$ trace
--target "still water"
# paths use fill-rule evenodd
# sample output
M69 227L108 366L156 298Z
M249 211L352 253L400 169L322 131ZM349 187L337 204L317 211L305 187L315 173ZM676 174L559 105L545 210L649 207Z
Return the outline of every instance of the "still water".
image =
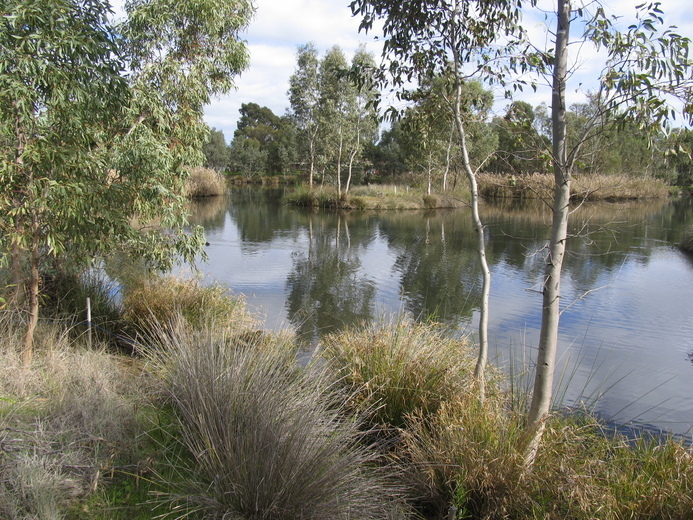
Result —
M404 312L418 319L434 319L473 337L477 325L480 275L477 265L474 234L468 210L343 213L288 208L276 202L281 190L235 189L228 197L193 204L191 221L206 227L208 261L200 266L207 278L227 285L234 292L244 294L250 307L265 317L266 328L293 327L307 342L318 342L321 336L349 325ZM556 394L564 406L600 397L595 411L618 424L632 424L665 430L691 438L693 429L693 259L675 248L685 227L693 225L693 206L690 202L584 205L573 214L568 253L563 269L561 326ZM549 231L550 213L544 205L515 202L485 206L481 214L487 229L487 252L492 275L489 330L493 363L517 374L530 367L539 337L543 248Z

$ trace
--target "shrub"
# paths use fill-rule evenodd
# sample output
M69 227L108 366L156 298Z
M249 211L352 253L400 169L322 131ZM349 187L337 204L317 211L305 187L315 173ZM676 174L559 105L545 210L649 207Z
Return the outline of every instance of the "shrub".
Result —
M165 387L179 419L182 443L192 456L192 460L180 459L170 461L185 478L165 499L181 514L197 512L206 518L295 520L405 518L398 492L379 470L371 466L375 454L361 445L357 422L347 417L340 403L343 399L329 385L324 373L297 367L292 345L278 339L256 343L251 340L239 343L232 338L222 339L212 331L185 332L176 327L161 331L161 348L154 357L165 379Z
M213 169L201 167L197 167L190 170L190 175L186 182L185 195L190 198L214 196L218 196L226 193L226 184L224 176Z

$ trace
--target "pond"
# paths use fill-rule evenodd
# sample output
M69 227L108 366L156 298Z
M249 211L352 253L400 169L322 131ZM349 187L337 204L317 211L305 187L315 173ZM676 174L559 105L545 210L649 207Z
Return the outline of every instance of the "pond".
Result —
M317 343L323 335L347 326L402 313L447 324L461 333L474 336L477 325L480 278L475 249L475 236L468 210L343 213L292 208L280 204L281 190L235 188L228 197L193 204L191 222L206 227L208 261L199 265L206 276L245 296L250 307L264 316L266 328L293 327L307 343ZM685 227L693 225L693 206L689 199L675 202L583 205L572 216L571 232L562 280L562 308L556 395L560 403L568 406L599 399L594 411L616 424L642 426L690 437L693 431L693 259L675 248ZM487 228L487 248L492 277L489 330L493 363L516 375L529 372L539 337L543 250L550 228L550 212L544 203L509 202L483 205L482 218Z

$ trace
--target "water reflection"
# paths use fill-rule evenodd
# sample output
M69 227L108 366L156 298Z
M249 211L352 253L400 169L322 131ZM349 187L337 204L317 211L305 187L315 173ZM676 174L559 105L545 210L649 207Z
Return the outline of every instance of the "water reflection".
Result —
M276 203L281 190L235 189L226 201L193 208L192 222L206 226L209 262L201 267L209 276L246 295L250 304L266 312L268 327L291 325L310 342L327 333L389 313L405 312L418 319L434 319L466 332L475 330L481 280L474 249L476 237L467 210L428 212L335 213L292 208ZM690 200L673 203L655 203L585 205L573 214L563 280L560 356L572 388L565 394L568 402L600 393L615 380L623 379L603 397L599 410L624 422L635 418L685 434L693 423L693 407L688 400L693 388L691 357L693 350L693 314L690 309L690 296L693 292L693 261L673 247L693 220ZM550 210L545 204L508 201L482 207L482 217L487 226L487 254L492 273L490 329L498 364L510 364L523 357L530 358L538 341L544 250L550 227Z

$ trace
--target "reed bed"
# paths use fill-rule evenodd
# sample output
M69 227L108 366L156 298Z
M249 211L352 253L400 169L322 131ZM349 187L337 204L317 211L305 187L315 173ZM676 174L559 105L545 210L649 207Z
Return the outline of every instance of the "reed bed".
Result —
M186 182L185 191L185 196L189 198L194 198L218 196L227 193L226 181L224 176L220 173L213 169L200 167L190 169L190 174Z
M669 196L669 188L662 180L649 177L639 177L624 175L582 175L573 176L571 201L616 201L661 199ZM535 173L530 175L510 175L478 174L479 194L484 198L518 198L550 200L553 196L554 186L554 177L550 174Z

